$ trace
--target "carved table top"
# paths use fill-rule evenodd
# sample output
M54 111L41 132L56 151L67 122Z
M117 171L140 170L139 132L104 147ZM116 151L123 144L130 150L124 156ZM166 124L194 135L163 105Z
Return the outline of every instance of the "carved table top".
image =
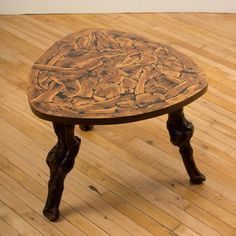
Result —
M70 35L58 41L51 47L33 64L29 81L28 95L32 111L39 117L56 122L87 124L107 124L129 122L149 118L173 111L191 102L201 96L207 90L207 83L203 74L191 59L172 48L136 35L110 30L92 29L94 30L84 30Z

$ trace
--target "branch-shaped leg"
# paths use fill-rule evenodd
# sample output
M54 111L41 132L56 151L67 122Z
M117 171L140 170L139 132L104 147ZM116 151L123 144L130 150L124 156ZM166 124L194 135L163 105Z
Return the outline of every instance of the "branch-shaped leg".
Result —
M93 129L94 126L92 125L84 124L80 124L79 126L81 130L85 131L89 131Z
M193 156L193 151L190 142L190 140L193 135L194 128L192 123L188 121L185 117L183 112L183 108L182 108L178 110L169 114L167 122L167 128L169 132L171 141L174 145L179 147L179 151L181 155L186 169L189 175L190 179L191 182L195 184L199 184L203 182L206 179L204 175L200 172L196 166Z
M71 170L73 168L76 155L78 154L80 143L81 142L79 138L74 136L74 125L66 125L55 123L53 122L54 130L58 138L58 142L51 150L48 154L47 159L47 163L50 169L50 179L48 183L48 194L46 203L43 212L46 217L51 221L55 221L60 215L59 208L60 203L62 194L64 187L64 180L66 176Z

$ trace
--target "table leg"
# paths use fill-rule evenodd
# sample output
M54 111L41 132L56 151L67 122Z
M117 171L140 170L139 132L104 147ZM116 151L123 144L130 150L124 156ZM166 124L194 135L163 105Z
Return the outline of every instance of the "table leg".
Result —
M203 182L206 179L204 175L200 172L196 166L193 156L193 151L190 142L190 140L193 135L194 128L193 124L186 119L183 112L183 108L180 109L171 113L169 113L167 123L167 128L169 132L171 141L174 145L179 147L179 151L181 155L186 169L189 175L190 179L191 182L195 184L199 184Z
M74 136L74 125L66 125L55 123L53 123L54 130L58 138L57 144L54 146L48 154L46 161L50 169L50 179L48 183L48 194L46 203L43 212L46 217L51 221L54 221L60 216L59 207L64 187L64 180L66 176L71 170L73 168L76 155L78 154L80 143L81 142L79 138Z
M79 125L80 129L84 131L88 131L92 130L94 126L92 125L86 125L88 124L84 125L85 124L81 125L83 124Z

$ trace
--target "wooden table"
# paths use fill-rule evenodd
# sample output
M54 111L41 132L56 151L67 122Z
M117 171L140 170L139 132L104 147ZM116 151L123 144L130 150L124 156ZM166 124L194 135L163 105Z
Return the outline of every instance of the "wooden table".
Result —
M193 152L190 144L190 140L193 134L193 125L184 117L183 107L196 99L207 91L207 83L204 75L193 61L181 53L172 48L136 35L110 30L91 29L82 31L70 35L58 41L51 47L33 64L30 76L28 92L29 102L33 113L39 117L53 122L53 126L58 139L57 143L48 154L47 163L50 169L50 178L48 188L48 196L43 213L49 220L54 221L59 217L59 206L63 190L65 177L73 167L76 156L79 150L80 139L74 136L74 126L79 123L81 129L87 131L92 129L94 125L115 124L132 122L162 115L168 113L167 128L169 132L171 142L178 147L188 174L192 183L197 184L202 183L206 177L197 169L193 157Z

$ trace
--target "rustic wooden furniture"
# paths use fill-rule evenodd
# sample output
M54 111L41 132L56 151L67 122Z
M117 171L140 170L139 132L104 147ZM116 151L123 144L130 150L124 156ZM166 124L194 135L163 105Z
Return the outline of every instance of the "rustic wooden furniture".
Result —
M94 125L115 124L131 122L158 116L168 113L167 128L169 132L171 142L178 147L188 174L192 183L198 184L205 180L205 176L197 169L193 157L193 152L190 144L190 140L193 134L193 125L184 117L183 107L201 96L207 89L207 83L203 74L196 65L186 56L172 48L136 35L110 30L84 30L66 37L58 41L51 47L33 64L30 76L28 93L31 110L39 117L53 122L53 126L58 139L57 143L48 154L47 163L50 169L50 179L48 185L48 196L43 213L49 220L54 221L59 217L59 206L63 190L64 180L66 176L72 168L81 142L79 138L74 136L74 130L75 124L79 124L82 130L90 130Z

